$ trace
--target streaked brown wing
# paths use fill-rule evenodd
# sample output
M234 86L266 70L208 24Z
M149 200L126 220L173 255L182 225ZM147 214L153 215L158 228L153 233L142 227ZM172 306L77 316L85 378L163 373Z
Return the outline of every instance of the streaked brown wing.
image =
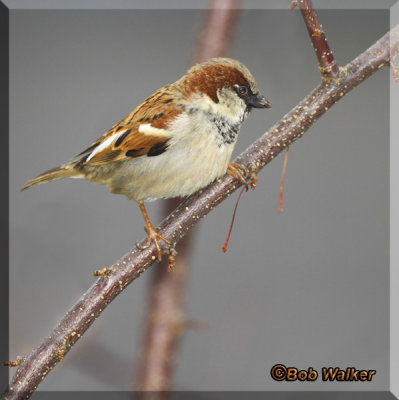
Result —
M124 119L115 125L100 138L77 156L84 156L78 160L78 164L95 165L99 165L145 155L152 156L158 155L166 150L169 137L167 129L170 122L183 111L181 107L176 107L174 98L172 94L168 92L170 85L168 85L153 94L134 110Z

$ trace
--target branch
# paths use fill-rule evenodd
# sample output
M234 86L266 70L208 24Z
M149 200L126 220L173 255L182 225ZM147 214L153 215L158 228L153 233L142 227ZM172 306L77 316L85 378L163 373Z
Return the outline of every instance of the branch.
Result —
M326 37L313 6L311 0L299 0L296 4L300 9L310 36L310 38L317 56L319 66L319 70L324 78L336 78L339 74L339 68L336 63L327 41Z
M214 57L226 56L231 40L232 32L235 25L238 13L239 0L213 0L207 13L204 26L200 35L195 62L200 63Z
M172 272L168 271L167 260L158 266L153 272L149 296L149 308L146 314L147 322L140 366L137 382L137 390L141 392L149 391L162 392L170 389L173 381L174 365L177 353L179 341L187 323L184 314L183 306L187 276L187 265L189 261L188 252L192 236L190 233L180 243L178 258ZM168 200L168 205L173 205L173 201ZM139 398L147 398L144 394Z
M50 371L63 357L99 316L108 304L156 261L156 251L154 245L144 250L134 249L108 268L108 274L99 278L67 313L60 322L38 348L34 350L18 368L9 386L0 399L25 399L30 397L40 383ZM277 156L288 145L300 138L325 112L345 95L384 66L388 66L390 62L390 33L392 57L396 55L399 49L399 25L385 35L367 50L341 69L337 79L324 81L287 114L240 155L236 161L255 169L261 169ZM177 243L191 228L241 185L231 175L226 175L188 198L159 225L159 232L173 243ZM144 239L140 245L145 244Z
M179 243L176 264L172 273L168 273L167 259L159 267L153 270L151 285L149 289L149 309L146 314L147 322L144 338L144 343L138 376L137 387L138 391L165 391L171 388L174 369L174 363L177 353L179 340L187 325L184 315L183 305L187 275L187 268L189 261L189 253L192 242L193 230ZM199 63L213 57L218 57L226 55L231 40L232 32L236 21L238 0L213 0L205 16L204 23L199 36L199 42L194 62ZM177 199L170 199L165 202L164 212L165 216L169 214L178 206L181 200Z

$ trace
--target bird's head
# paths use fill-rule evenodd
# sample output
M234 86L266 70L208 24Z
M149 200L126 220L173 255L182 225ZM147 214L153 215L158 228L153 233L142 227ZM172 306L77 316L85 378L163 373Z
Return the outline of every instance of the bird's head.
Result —
M260 93L255 79L246 66L240 62L229 58L213 58L203 63L198 64L190 68L187 73L181 80L183 84L186 96L196 107L216 114L220 114L226 117L244 117L253 108L271 108L270 104L262 94Z

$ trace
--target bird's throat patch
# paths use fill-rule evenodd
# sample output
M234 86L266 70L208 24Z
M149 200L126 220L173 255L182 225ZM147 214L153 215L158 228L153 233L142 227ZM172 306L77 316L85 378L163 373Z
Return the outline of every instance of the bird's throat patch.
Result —
M237 139L238 133L241 126L240 122L232 124L231 122L224 118L216 117L212 117L210 120L215 127L218 133L216 138L219 148L223 144L225 145L235 143Z

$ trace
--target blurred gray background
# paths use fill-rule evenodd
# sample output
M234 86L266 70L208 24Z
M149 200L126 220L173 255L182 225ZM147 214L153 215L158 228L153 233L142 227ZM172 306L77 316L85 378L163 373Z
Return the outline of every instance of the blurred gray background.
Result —
M243 196L227 254L221 252L237 196L233 195L199 224L190 271L186 315L203 321L207 329L186 332L180 347L175 388L181 390L388 390L389 370L389 70L383 69L358 87L320 119L290 151L284 194L284 214L278 214L278 199L283 157L276 159L260 173L257 191ZM120 196L111 195L106 188L82 181L64 180L19 193L19 188L30 178L71 158L131 111L144 98L163 85L179 78L190 65L203 16L202 10L123 10L12 11L11 15L10 92L10 324L10 358L29 353L94 280L92 270L114 262L144 236L142 217L137 206ZM317 65L304 23L298 11L276 10L241 10L230 55L244 62L257 78L260 88L273 105L272 111L254 111L243 126L235 154L241 152L320 82ZM128 390L133 389L143 330L149 271L118 297L42 384L40 390ZM389 12L376 10L322 10L318 13L337 61L343 66L389 30ZM275 383L268 372L275 363L320 370L326 366L378 370L371 383ZM157 223L162 200L148 205L152 221Z

